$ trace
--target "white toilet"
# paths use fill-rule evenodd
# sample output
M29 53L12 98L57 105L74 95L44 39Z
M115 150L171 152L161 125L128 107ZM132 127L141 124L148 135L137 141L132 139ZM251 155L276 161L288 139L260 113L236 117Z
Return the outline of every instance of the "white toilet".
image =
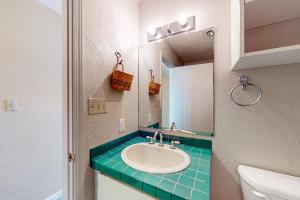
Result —
M260 169L241 165L238 168L238 172L240 175L241 182L244 200L300 200L300 178L278 173Z

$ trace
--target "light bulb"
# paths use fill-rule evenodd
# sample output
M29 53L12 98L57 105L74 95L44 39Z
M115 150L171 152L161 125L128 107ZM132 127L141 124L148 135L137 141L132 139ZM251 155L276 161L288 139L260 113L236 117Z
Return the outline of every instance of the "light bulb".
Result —
M188 19L187 15L183 13L181 13L178 18L178 21L180 25L185 26L187 25Z
M149 27L148 25L147 31L148 33L154 36L158 33L157 32L156 28L152 25L150 25Z
M156 39L159 39L163 36L159 33L157 33L154 35Z

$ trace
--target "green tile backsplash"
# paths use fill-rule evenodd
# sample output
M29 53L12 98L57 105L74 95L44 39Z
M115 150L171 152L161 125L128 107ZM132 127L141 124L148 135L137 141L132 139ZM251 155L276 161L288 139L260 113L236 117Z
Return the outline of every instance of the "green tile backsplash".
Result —
M126 183L142 191L159 199L168 200L210 200L210 180L211 158L212 153L211 146L211 141L202 140L179 137L171 137L164 135L164 137L167 143L172 139L180 140L181 144L176 146L186 152L191 157L191 164L184 170L176 173L164 174L154 174L142 172L134 169L125 164L122 160L120 154L123 149L130 145L142 142L148 142L145 136L154 134L146 131L138 131L117 139L108 143L101 145L90 150L91 163L91 167L101 172L106 175L118 180Z

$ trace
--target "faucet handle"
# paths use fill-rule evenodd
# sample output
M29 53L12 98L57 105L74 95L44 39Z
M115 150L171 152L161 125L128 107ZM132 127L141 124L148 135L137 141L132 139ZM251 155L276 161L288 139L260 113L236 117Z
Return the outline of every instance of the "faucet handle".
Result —
M180 144L180 141L171 140L170 149L175 149L176 148L176 144Z
M154 138L150 136L145 137L149 139L150 139L149 144L154 144Z

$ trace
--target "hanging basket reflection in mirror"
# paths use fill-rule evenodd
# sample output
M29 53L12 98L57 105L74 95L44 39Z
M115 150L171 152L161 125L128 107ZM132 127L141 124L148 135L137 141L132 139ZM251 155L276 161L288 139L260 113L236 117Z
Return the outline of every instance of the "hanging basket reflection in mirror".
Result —
M149 94L153 95L155 94L159 94L161 84L160 86L160 84L155 82L154 80L154 76L153 71L154 70L150 69L151 79L149 85Z

